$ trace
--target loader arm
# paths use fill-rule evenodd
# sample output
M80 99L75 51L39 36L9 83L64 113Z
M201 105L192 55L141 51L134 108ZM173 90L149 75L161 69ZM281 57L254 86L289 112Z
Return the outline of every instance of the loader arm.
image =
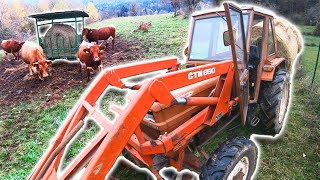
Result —
M234 76L232 61L227 61L215 63L177 71L177 59L167 59L163 60L146 62L139 64L124 66L105 70L95 81L82 98L78 102L60 129L53 142L39 162L30 177L30 179L69 179L86 166L81 179L86 179L93 178L104 179L111 169L124 148L128 149L135 157L151 168L153 162L150 155L163 153L176 152L182 147L186 145L192 136L206 126L211 126L223 116L228 113L236 103L240 97L234 97L231 100L231 92ZM209 105L199 113L173 131L156 140L146 140L139 125L155 101L167 105ZM89 115L102 126L103 130L91 142L75 159L63 172L59 171L62 156L66 152L65 148L75 135L81 130L84 123L84 118ZM98 100L106 90L110 86L126 89L132 89L137 90L135 97L127 106L117 119L113 123L104 117L96 105ZM182 100L171 95L171 91L177 89L211 78L219 77L219 81L216 88L218 90L210 97L194 98ZM165 69L173 71L145 82L141 85L128 85L123 83L120 79ZM180 159L184 156L182 152Z

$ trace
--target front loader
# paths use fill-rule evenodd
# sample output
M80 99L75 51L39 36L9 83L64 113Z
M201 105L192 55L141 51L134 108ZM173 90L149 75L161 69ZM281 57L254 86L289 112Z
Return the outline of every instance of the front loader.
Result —
M266 132L279 132L282 126L288 104L289 84L284 59L278 54L272 16L249 8L241 9L231 3L224 3L224 10L203 12L193 16L187 55L187 61L183 68L176 58L171 58L154 61L148 61L131 65L120 66L104 70L96 79L72 110L47 150L31 174L29 179L68 179L77 177L81 179L105 179L112 169L121 154L134 161L135 164L149 168L158 180L162 178L159 172L162 168L171 166L180 171L187 168L200 174L200 179L250 179L255 169L257 158L257 148L251 140L243 137L236 137L225 142L210 156L200 148L234 121L239 121L242 125L249 124L253 125L262 124ZM73 138L83 130L88 116L100 125L102 130L80 154L67 167L62 170L61 160ZM98 100L110 87L128 90L128 104L124 109L118 108L113 108L119 114L115 121L108 120L98 108ZM160 71L161 74L138 83L134 84L125 79L135 76ZM259 22L264 23L261 39L252 43L252 27ZM268 49L272 46L270 39L273 43L273 50ZM200 153L204 158L199 158Z

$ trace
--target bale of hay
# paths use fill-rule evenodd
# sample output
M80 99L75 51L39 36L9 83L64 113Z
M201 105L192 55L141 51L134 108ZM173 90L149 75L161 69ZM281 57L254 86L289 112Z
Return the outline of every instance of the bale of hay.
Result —
M53 52L52 50L53 56L59 55L62 56L68 55L76 53L70 49L75 47L75 39L76 35L75 30L72 26L64 24L54 24L46 33L43 39L43 44L44 46L47 51L46 55L47 54L51 56L51 47L53 48ZM56 50L58 49L66 49L64 50Z
M286 58L288 70L292 71L291 70L293 63L294 65L294 61L297 57L297 56L302 49L303 44L302 37L300 33L296 27L288 21L282 18L275 18L274 21L275 29L275 33L277 37L279 54L284 57ZM257 44L262 43L262 36L261 38L263 22L262 24L262 22L253 26L252 33L252 41Z

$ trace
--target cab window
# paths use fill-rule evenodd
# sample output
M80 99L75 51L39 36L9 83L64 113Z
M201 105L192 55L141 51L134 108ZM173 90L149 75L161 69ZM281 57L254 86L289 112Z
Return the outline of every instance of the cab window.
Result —
M272 23L271 19L269 19L269 23L268 38L268 45L267 54L268 56L274 54L275 52L275 46L274 39L274 35L272 27Z

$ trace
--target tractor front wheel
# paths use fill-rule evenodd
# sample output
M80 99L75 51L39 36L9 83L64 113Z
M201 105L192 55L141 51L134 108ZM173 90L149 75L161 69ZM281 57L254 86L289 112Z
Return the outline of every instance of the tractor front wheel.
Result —
M210 157L207 162L204 166L200 175L200 179L205 180L217 180L224 179L222 180L244 179L249 180L253 174L256 166L257 156L258 151L256 145L250 140L244 137L238 137L233 139L222 144Z

